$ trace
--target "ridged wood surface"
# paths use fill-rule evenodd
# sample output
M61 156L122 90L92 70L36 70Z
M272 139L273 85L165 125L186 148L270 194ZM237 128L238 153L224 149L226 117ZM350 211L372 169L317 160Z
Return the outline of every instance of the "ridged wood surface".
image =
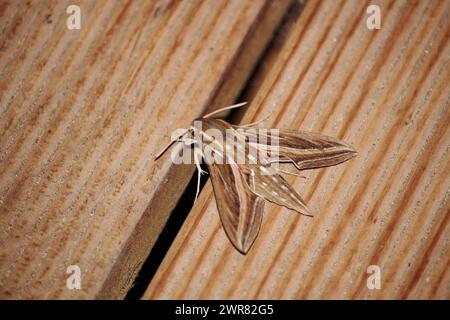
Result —
M272 114L265 125L280 128L295 128L317 132L340 138L356 148L359 156L339 166L303 172L307 179L287 178L304 198L316 217L311 219L275 205L267 205L260 234L250 252L245 256L237 252L228 240L221 226L211 186L208 182L145 294L144 299L192 298L275 299L345 298L370 299L450 299L449 149L450 139L450 40L450 1L320 1L310 0L298 17L293 15L264 59L246 94L251 104L243 119L244 124ZM368 30L366 26L368 4L378 4L381 9L381 30ZM369 265L378 265L381 271L381 289L370 290L366 285Z
M169 1L7 1L0 1L0 298L117 298L125 295L192 174L193 167L177 167L169 171L170 161L154 161L155 154L168 140L173 129L186 126L211 106L217 107L230 103L235 99L288 6L289 1ZM81 30L66 29L66 7L76 3L81 9ZM81 268L81 290L69 290L66 286L66 268L75 264Z

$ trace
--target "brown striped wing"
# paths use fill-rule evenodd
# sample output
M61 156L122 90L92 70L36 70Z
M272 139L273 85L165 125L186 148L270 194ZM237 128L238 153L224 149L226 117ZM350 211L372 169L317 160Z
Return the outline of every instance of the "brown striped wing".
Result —
M264 200L252 192L249 188L246 175L242 173L237 164L220 164L212 163L208 165L209 169L218 210L225 231L228 237L235 247L242 253L247 253L257 236L261 225L264 205Z
M256 194L264 199L279 205L283 206L307 216L312 216L305 203L301 197L289 184L281 175L277 174L266 175L258 174L258 170L254 170L254 174L250 175L249 180L250 189Z
M298 169L311 169L336 165L346 161L354 157L357 153L352 147L339 140L332 137L310 132L282 129L278 129L278 138L276 139L270 135L270 129L266 129L268 134L262 133L255 128L241 130L249 139L257 142L256 146L267 148L271 157L277 156L275 153L271 153L272 147L272 143L277 143L279 147L278 149L278 157L280 162L294 161ZM264 145L261 145L261 141L264 141Z

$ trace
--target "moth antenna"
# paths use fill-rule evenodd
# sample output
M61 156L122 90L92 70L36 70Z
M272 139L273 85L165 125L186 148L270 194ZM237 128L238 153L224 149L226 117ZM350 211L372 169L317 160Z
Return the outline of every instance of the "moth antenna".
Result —
M176 139L170 141L162 150L158 152L154 159L155 160L156 160L164 154L166 150L170 148L172 144L179 141L179 139L185 135L188 131L188 129L186 129L186 131L178 136Z
M218 109L203 116L203 118L207 118L213 115L221 112L227 110L236 108L241 107L247 104L247 102L244 102L240 103L225 107Z
M154 160L156 160L160 158L165 152L166 150L170 148L170 146L176 142L177 142L177 140L173 140L169 142L163 149L158 152L158 153L154 158Z
M257 121L246 124L240 125L234 125L237 127L241 127L243 128L253 126L263 122L270 118L272 116L273 112L271 112L271 113L262 119L258 120Z

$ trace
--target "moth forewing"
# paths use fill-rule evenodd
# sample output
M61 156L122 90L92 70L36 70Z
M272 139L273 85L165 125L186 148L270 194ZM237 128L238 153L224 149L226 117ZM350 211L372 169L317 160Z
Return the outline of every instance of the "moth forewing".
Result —
M267 169L270 165L272 169L276 168L279 161L279 139L278 141L279 129L251 128L247 129L237 128L236 131L241 136L243 141L245 141L245 148L249 155L247 164L260 164ZM276 173L276 169L271 171L272 173ZM268 174L267 170L261 174Z
M357 153L352 147L337 139L324 135L309 132L280 129L278 135L278 144L275 149L269 134L268 139L269 143L265 144L261 143L262 139L258 139L258 147L267 149L272 158L278 158L278 162L292 162L296 168L300 170L317 168L331 166L344 162L354 157ZM253 131L244 129L244 134L250 137L256 135Z
M218 164L213 163L208 164L209 170L220 218L225 231L228 237L235 247L242 253L247 253L257 236L261 224L264 204L264 200L252 192L247 184L245 175L239 169L238 164Z

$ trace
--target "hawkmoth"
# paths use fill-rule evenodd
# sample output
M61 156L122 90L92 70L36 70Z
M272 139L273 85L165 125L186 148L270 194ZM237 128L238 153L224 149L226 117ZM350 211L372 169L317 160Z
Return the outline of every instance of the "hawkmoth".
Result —
M301 196L291 187L281 174L296 174L289 169L304 170L337 165L354 157L357 153L352 147L337 139L316 133L284 129L267 129L255 128L256 123L240 126L230 124L224 120L211 117L217 113L244 105L244 102L214 111L194 121L194 125L173 135L172 140L156 157L157 160L174 142L181 142L172 154L179 157L181 148L189 148L198 171L196 200L199 192L200 176L205 173L201 167L202 158L207 163L219 214L226 235L237 250L243 254L247 253L257 237L262 221L265 200L288 208L306 216L312 216Z

